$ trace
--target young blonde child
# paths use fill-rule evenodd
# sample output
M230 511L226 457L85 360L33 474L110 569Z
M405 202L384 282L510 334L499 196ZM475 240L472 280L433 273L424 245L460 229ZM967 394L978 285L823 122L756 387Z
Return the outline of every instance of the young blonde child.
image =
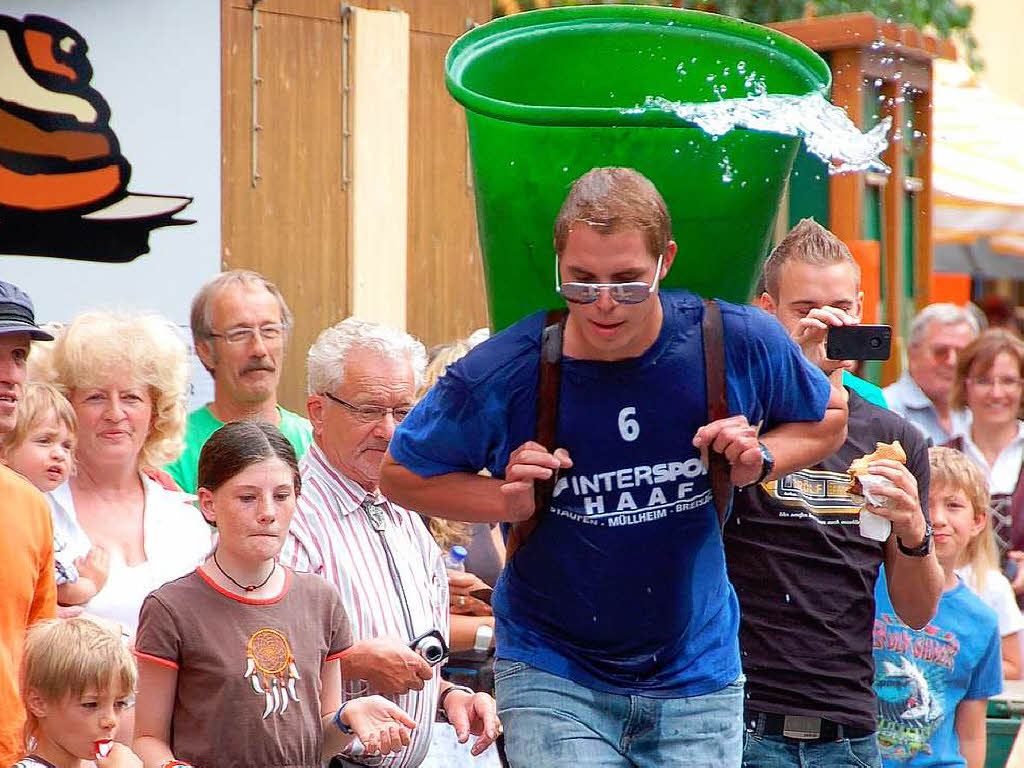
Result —
M130 653L119 636L89 619L80 617L67 620L51 620L37 624L29 630L24 653L22 694L27 713L26 734L26 755L14 768L84 768L95 765L101 768L141 768L141 761L125 746L114 742L122 716L131 705L136 681L135 667Z
M894 613L884 578L879 577L876 587L876 616L873 637L875 668L874 688L878 698L879 716L878 739L884 765L983 767L985 760L987 699L1001 691L1000 639L996 614L958 577L956 569L967 557L968 545L986 530L989 510L981 495L988 485L978 469L961 452L948 448L930 448L929 453L931 480L928 501L929 514L934 530L934 548L946 580L935 616L922 630L911 630Z
M984 527L968 542L957 572L965 582L998 616L1002 655L1002 666L1004 679L1019 679L1021 675L1021 632L1024 628L1024 618L1017 604L1013 589L1009 581L1000 570L991 517L989 513L985 518ZM981 482L982 472L973 464L974 473L968 493L972 507L976 509L990 509L989 488L987 483Z
M16 428L0 437L0 461L21 474L43 493L48 493L67 481L72 468L77 421L73 408L64 396L52 385L41 382L28 382L18 405ZM79 532L68 530L55 517L54 546L58 604L65 606L80 605L90 601L103 587L108 576L109 558L103 549L94 546L83 558L72 559L68 555L68 544Z

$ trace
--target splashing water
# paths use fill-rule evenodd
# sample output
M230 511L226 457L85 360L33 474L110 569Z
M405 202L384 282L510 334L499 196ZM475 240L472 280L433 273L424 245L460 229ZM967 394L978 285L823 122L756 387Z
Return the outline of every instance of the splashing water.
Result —
M723 149L722 159L719 165L722 171L722 176L721 178L723 183L731 183L734 177L735 171L729 158Z
M676 102L660 97L648 96L643 104L622 112L635 115L652 109L674 113L682 120L692 123L715 139L737 128L802 137L807 150L828 164L830 174L834 174L867 170L888 173L890 169L879 158L888 145L888 134L893 122L888 116L866 133L861 133L843 110L827 101L821 94L815 93L800 96L777 94L756 93L743 99L726 99L706 103Z

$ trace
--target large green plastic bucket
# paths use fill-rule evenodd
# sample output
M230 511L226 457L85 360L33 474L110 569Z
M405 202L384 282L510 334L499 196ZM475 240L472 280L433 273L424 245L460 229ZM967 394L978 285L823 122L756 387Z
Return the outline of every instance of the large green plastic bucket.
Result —
M737 129L715 140L666 111L625 112L653 96L687 103L748 96L761 86L767 93L800 95L829 89L832 77L824 60L796 40L766 28L719 15L668 8L605 5L566 7L516 14L480 26L455 41L446 58L447 85L454 98L466 107L480 238L483 252L492 325L499 330L535 310L562 305L554 289L553 223L572 181L594 166L633 166L653 181L667 201L680 254L665 284L733 301L748 300L767 249L782 190L801 140L796 138Z

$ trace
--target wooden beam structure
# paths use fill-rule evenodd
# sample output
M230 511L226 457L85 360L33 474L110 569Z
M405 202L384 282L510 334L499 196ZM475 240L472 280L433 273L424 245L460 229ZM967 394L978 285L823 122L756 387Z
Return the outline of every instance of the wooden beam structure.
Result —
M932 59L956 57L953 44L909 26L886 21L866 13L806 18L769 25L799 40L828 58L833 75L832 102L845 109L852 122L862 130L872 127L866 93L877 94L882 106L880 117L893 117L890 145L883 158L892 171L887 179L871 174L870 183L881 190L877 240L881 255L880 286L870 286L870 293L881 293L885 319L893 328L895 344L892 358L881 369L881 384L889 384L900 375L906 327L913 314L931 301L933 255L932 222ZM832 176L829 189L829 228L846 243L860 243L877 233L866 231L869 214L865 189L869 174L859 173ZM912 278L909 283L905 246L908 241L913 243ZM906 216L906 205L913 205L912 216ZM913 231L906 231L909 220Z
M846 242L862 240L863 234L864 182L862 173L850 173L832 177L830 186L829 227L838 237ZM835 104L845 109L852 122L859 127L864 123L862 90L863 84L862 66L863 52L856 47L836 51L832 57L833 84L832 99Z
M905 284L904 239L908 234L904 230L904 129L904 87L901 81L889 80L883 84L884 111L892 120L894 127L887 150L882 157L891 170L882 192L883 212L881 231L884 275L886 289L884 298L886 320L894 329L893 354L882 366L883 378L886 382L895 381L899 376L901 364L902 335L896 331L902 328L904 317Z

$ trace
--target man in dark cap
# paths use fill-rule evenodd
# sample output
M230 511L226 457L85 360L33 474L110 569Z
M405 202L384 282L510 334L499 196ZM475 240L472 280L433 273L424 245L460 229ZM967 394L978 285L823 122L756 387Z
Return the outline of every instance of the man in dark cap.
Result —
M0 765L11 765L23 756L24 742L23 738L24 712L20 701L18 677L26 628L38 620L53 617L56 609L56 591L54 575L52 519L49 506L44 496L20 475L0 464L0 497L2 501L4 534L0 539L0 594L4 595L0 603ZM26 365L32 340L52 340L53 336L36 326L32 302L28 295L12 284L0 280L0 435L12 431L16 423L19 400L26 377Z

